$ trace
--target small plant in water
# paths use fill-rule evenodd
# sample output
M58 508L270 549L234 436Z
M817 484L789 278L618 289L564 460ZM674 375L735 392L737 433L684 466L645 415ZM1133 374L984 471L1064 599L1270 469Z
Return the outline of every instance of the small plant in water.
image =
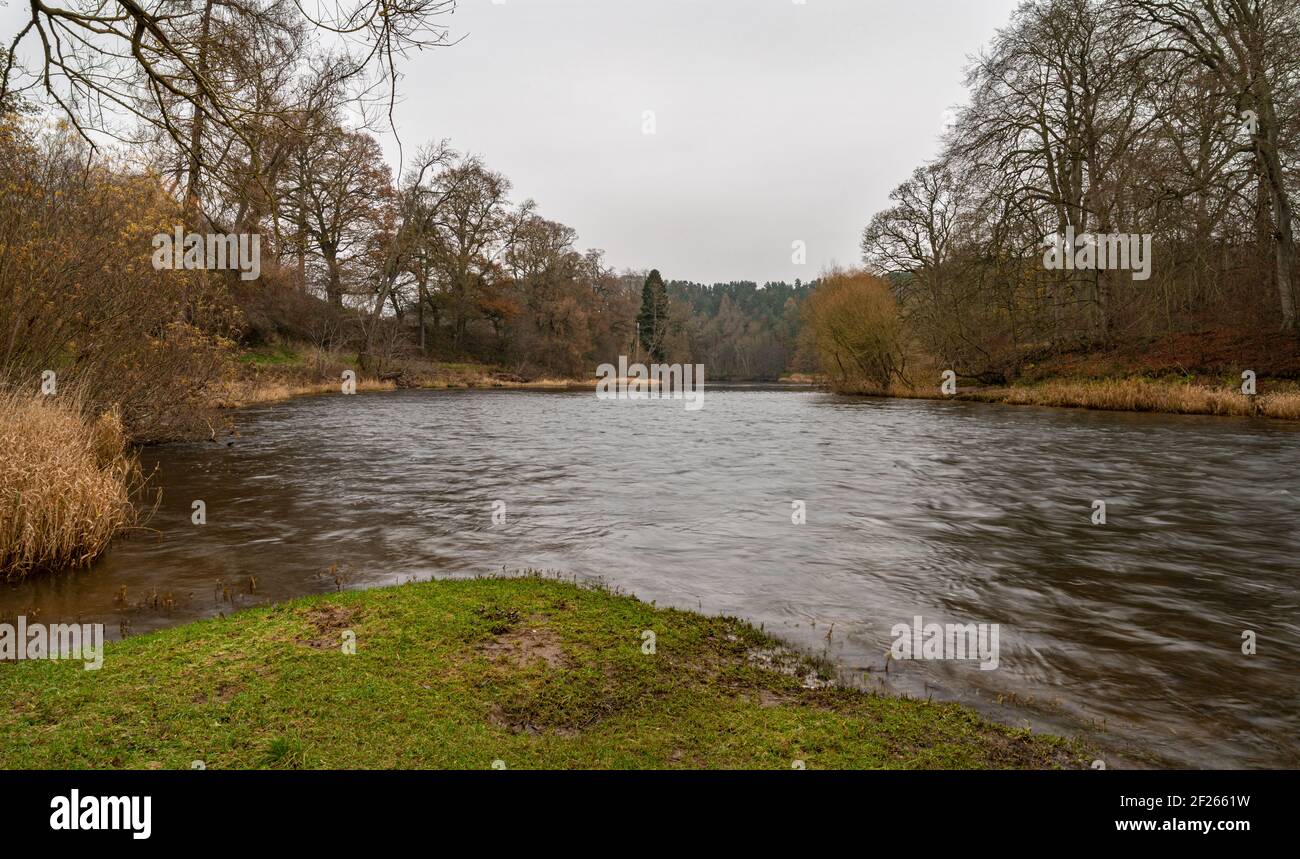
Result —
M347 565L341 568L337 563L331 565L322 573L318 575L333 581L337 591L342 591L345 585L349 584L352 580L354 576L354 572L351 566Z

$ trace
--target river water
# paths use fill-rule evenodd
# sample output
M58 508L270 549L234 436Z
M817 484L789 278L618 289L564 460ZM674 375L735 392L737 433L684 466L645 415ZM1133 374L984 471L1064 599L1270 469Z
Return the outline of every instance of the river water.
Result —
M736 615L837 663L846 677L871 687L969 704L1002 721L1084 736L1114 756L1110 764L1154 763L1208 767L1300 766L1300 425L1247 420L837 397L808 389L709 388L702 410L688 411L681 401L599 402L590 392L418 391L306 398L240 412L237 439L146 448L143 459L163 497L148 533L120 542L89 571L34 579L0 590L0 616L104 623L111 638L314 592L440 577L536 570L601 581L659 604ZM893 626L924 622L999 624L997 669L969 660L893 661L885 673ZM206 504L206 525L190 521L195 499ZM1241 652L1246 630L1255 634L1257 653ZM1105 501L1106 524L1093 523L1097 500ZM806 522L792 522L795 501L803 502Z

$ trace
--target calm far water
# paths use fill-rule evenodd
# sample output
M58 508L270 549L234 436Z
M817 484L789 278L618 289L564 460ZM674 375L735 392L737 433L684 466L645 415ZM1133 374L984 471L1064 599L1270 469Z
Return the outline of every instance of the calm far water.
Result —
M120 542L90 571L26 581L0 590L0 614L104 623L111 637L310 593L423 579L537 569L604 582L658 604L737 615L835 662L856 682L909 694L962 701L1006 722L1086 736L1128 764L1137 759L1200 767L1300 767L1300 425L1234 419L1125 414L939 402L844 398L800 389L709 388L702 411L687 412L680 401L600 402L589 392L403 392L307 398L241 412L234 446L204 442L151 447L142 458L163 493L151 535ZM999 667L983 672L977 662L895 662L882 673L894 623L999 623ZM191 525L191 501L206 502L207 525ZM1093 500L1107 501L1107 524L1092 525ZM1242 655L1242 631L1256 631L1258 653ZM795 500L806 502L806 524L790 521ZM493 525L493 501L505 502L506 523Z

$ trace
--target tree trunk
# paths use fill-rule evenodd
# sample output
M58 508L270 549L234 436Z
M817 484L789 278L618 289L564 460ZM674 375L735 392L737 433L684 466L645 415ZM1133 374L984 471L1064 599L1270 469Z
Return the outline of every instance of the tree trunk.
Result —
M322 253L326 260L328 271L327 296L329 304L336 308L342 308L341 291L341 271L337 259L337 254L333 247L322 246Z
M1293 288L1296 254L1291 205L1284 185L1281 165L1275 147L1259 147L1268 182L1274 218L1276 247L1277 281L1283 330L1297 332Z
M418 336L419 348L422 355L427 355L426 331L425 326L425 305L426 297L425 282L423 278L419 279L417 289L418 327L419 331Z

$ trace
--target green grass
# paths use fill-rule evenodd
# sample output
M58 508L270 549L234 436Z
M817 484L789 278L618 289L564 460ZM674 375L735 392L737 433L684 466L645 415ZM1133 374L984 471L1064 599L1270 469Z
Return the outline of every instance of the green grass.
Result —
M284 344L279 344L249 349L239 355L239 360L244 363L260 367L277 366L293 366L302 363L302 357L296 349Z
M197 760L212 768L488 768L500 760L509 768L789 768L799 759L810 769L853 768L1083 767L1087 759L1076 743L991 724L958 706L876 695L840 687L804 688L803 679L818 666L784 650L777 661L785 670L760 667L753 655L780 645L741 621L653 607L632 598L537 577L443 581L314 597L110 643L100 671L85 671L80 662L27 661L0 667L0 768L188 768ZM655 632L655 653L643 653L644 630ZM340 647L348 630L356 636L354 655Z
M238 354L237 359L242 364L264 370L288 371L314 368L313 347L299 343L277 343L246 348ZM397 363L412 369L414 374L443 375L467 375L485 376L502 370L497 365L468 362L452 362L421 359L407 359ZM359 364L359 357L356 351L335 351L327 354L327 364L357 368Z

